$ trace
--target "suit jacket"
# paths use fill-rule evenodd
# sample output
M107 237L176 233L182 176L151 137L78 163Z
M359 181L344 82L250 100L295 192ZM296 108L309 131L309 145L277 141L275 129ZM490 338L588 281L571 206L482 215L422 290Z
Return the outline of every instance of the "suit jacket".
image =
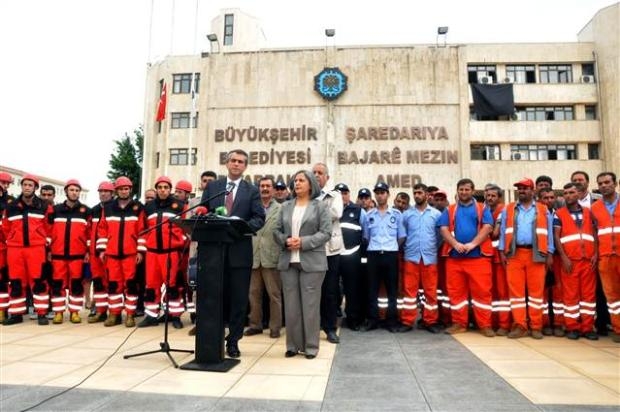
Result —
M252 238L254 258L253 259L253 269L260 267L273 269L277 266L281 249L280 245L276 244L273 233L276 229L278 218L280 212L281 204L272 199L269 206L265 221L265 225L257 232L257 236Z
M233 206L231 211L229 211L229 216L236 216L246 221L252 230L256 232L263 227L265 219L265 215L263 207L261 203L258 189L246 181L241 179L235 196ZM231 245L228 249L228 263L230 267L246 267L251 268L253 259L252 244L251 237L246 237ZM223 193L226 189L226 178L222 178L209 183L202 196L202 202L222 192L222 195L217 196L205 204L209 211L213 211L218 207L225 205L225 195Z
M301 239L300 262L303 271L310 272L316 272L325 271L328 269L325 244L331 239L332 223L327 204L317 199L313 199L308 204L302 219L299 236ZM274 233L275 240L283 249L278 262L278 270L286 270L290 267L291 251L286 246L286 239L292 236L292 217L296 199L292 199L282 204L276 229Z

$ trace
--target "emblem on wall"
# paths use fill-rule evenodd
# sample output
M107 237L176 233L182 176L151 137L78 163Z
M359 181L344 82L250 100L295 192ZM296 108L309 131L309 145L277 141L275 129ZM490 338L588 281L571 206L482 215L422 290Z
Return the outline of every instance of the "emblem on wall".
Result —
M318 92L325 100L331 101L336 99L342 95L347 88L347 76L336 67L331 68L325 67L321 72L314 77L314 90Z

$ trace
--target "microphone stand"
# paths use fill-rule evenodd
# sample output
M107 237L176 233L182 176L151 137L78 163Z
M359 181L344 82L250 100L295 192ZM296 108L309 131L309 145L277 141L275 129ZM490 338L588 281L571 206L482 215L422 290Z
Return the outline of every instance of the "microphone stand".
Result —
M195 353L193 350L172 349L169 344L168 339L169 302L171 262L171 252L170 248L167 254L166 275L166 292L164 302L164 340L160 344L160 349L127 355L122 358L126 359L162 352L166 354L175 368L178 368L179 366L169 352ZM154 226L146 229L138 234L142 236L161 227L165 224L169 224L168 233L168 246L171 246L173 220L176 219L194 209L205 204L214 199L220 196L228 194L233 188L229 188L212 196L187 209L181 211L172 217L164 220Z

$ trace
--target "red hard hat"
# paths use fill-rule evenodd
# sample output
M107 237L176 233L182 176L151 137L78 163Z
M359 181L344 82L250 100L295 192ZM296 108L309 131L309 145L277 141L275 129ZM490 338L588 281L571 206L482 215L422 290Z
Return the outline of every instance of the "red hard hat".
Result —
M25 180L29 180L35 183L35 186L39 187L39 179L37 176L30 174L25 174L24 176L23 174L20 184Z
M166 176L161 176L157 178L154 185L155 187L160 183L166 183L171 187L173 186L170 178Z
M114 189L118 189L118 188L127 186L129 187L133 187L133 185L130 179L124 176L122 176L117 178L114 184Z
M67 181L64 187L65 190L68 186L72 185L76 186L80 188L81 191L82 187L80 183L77 179L71 179Z
M189 181L185 180L179 180L176 185L175 188L176 189L182 190L188 193L191 193L193 188L192 189L192 185Z
M12 176L8 173L4 172L0 172L0 181L3 182L12 183L13 181L13 180Z
M111 182L105 181L103 182L101 182L98 187L98 191L114 191L114 186Z

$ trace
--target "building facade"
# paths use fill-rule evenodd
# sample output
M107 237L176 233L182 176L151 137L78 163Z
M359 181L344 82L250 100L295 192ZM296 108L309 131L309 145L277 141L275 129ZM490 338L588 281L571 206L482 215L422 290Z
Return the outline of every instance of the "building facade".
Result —
M20 182L23 176L29 173L25 171L5 166L0 166L0 172L5 172L11 175L13 179L13 183L9 186L8 193L13 196L17 197L21 192ZM56 203L64 202L66 198L64 191L65 182L57 179L34 174L39 178L40 183L39 187L46 185L50 185L54 187L56 193L55 200ZM83 203L87 203L89 190L85 188L81 189L79 201ZM39 195L39 189L35 194Z
M594 176L605 169L620 172L620 124L617 114L620 108L619 4L600 10L579 33L577 43L418 45L276 49L252 48L251 35L235 46L237 33L252 32L260 39L261 32L255 20L236 9L225 10L212 22L218 41L212 41L212 51L198 56L171 56L149 67L147 77L144 172L144 187L150 187L158 174L168 174L173 180L188 179L197 185L201 171L212 170L223 175L226 152L240 147L250 154L247 179L256 180L265 174L286 180L295 172L320 161L328 164L333 184L344 181L354 190L384 181L396 190L410 191L415 183L432 184L454 194L457 179L470 176L480 188L490 181L506 188L524 176L550 175L559 189L568 180L572 171L583 170ZM516 113L508 116L481 118L474 113L470 83L512 83ZM167 112L164 122L154 121L163 82L168 89Z

